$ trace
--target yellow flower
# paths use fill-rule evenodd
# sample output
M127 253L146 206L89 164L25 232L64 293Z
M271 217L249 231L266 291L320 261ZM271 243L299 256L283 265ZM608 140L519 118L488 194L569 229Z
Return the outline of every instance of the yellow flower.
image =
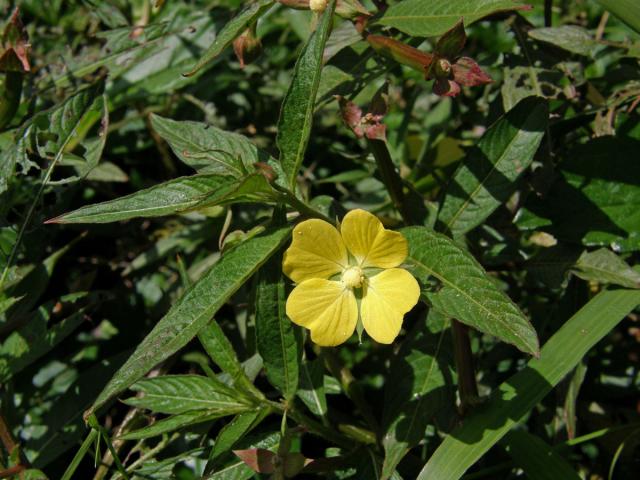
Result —
M359 209L351 211L344 217L339 231L327 222L316 219L306 220L295 227L291 245L285 253L283 263L283 272L297 284L287 299L286 313L293 322L310 330L312 340L320 346L334 346L345 342L353 333L359 321L369 335L379 343L390 344L397 336L401 328L404 315L414 307L418 300L420 292L417 280L407 271L397 267L403 263L408 253L407 240L399 233L384 229L382 223L371 213Z

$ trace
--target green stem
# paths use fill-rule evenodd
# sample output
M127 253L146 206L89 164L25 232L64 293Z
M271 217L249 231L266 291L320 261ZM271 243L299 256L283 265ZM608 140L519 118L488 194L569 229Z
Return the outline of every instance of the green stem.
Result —
M89 433L85 439L61 478L61 480L71 480L76 470L80 464L85 455L96 438L100 434L96 429L91 429Z
M274 183L272 186L278 192L278 196L277 200L282 203L285 203L295 209L302 215L306 217L318 218L335 225L335 221L327 216L306 204L297 198L294 193L289 190Z

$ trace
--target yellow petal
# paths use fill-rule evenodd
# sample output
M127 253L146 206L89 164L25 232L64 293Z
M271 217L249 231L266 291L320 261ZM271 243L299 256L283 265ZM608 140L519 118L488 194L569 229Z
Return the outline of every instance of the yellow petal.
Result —
M406 259L408 252L408 245L406 240L400 233L384 229L379 219L370 213L363 210L357 209L347 213L341 225L341 234L348 250L356 259L361 267L393 268L399 265Z
M327 278L342 271L348 265L348 258L345 246L338 231L330 223L317 219L311 219L300 223L293 230L291 245L285 253L283 261L283 271L289 278L298 283L313 278Z
M400 331L404 315L413 308L418 301L420 293L419 285L414 277L406 270L394 268L386 270L368 279L361 303L361 318L366 332L375 340L380 343L389 344L395 339Z
M286 308L287 316L295 323L311 330L311 340L321 346L334 346L345 342L354 332L358 317L358 311L356 299L352 290L344 287L340 282L316 278L304 281L295 287L287 299Z

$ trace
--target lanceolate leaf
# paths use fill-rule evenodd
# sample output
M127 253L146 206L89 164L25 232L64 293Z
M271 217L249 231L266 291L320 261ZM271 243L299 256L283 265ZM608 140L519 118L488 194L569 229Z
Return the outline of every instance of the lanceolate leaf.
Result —
M228 415L225 412L217 410L210 411L202 410L196 410L170 416L162 419L148 426L123 435L120 439L125 440L135 440L153 437L182 428L193 425L210 421Z
M640 288L640 273L631 268L627 263L610 250L603 248L592 252L586 252L582 254L572 269L572 272L579 277L584 279L601 283L609 283L629 288Z
M242 413L238 415L222 428L217 436L209 456L209 460L205 469L205 476L212 472L218 463L219 459L232 450L237 443L263 420L269 413L269 408L263 408Z
M155 365L172 355L192 339L213 317L218 310L229 298L282 244L289 236L290 229L286 227L269 230L242 243L224 255L199 281L186 291L141 343L122 368L118 371L85 414L85 418L110 399L121 392L140 378Z
M462 19L466 26L482 18L497 12L529 8L529 6L512 0L404 0L389 7L377 23L393 27L409 35L426 37L442 35L449 30Z
M218 34L211 45L192 69L183 75L187 76L191 76L198 72L205 65L213 60L225 49L249 26L257 20L274 2L274 0L258 0L248 4L238 15L228 22Z
M546 102L540 97L529 97L519 102L516 106L489 128L474 150L470 152L454 175L446 190L444 200L438 216L441 227L455 237L463 234L480 224L502 203L506 202L515 189L515 181L529 166L544 134L548 116Z
M234 455L233 460L221 468L203 477L207 480L248 480L255 477L255 472L248 467L244 462ZM255 448L268 449L274 451L278 445L281 439L279 432L270 432L248 437L241 440L237 447L244 449Z
M324 48L330 32L336 0L331 0L319 21L316 31L312 33L307 43L304 47L295 66L290 86L284 99L278 125L277 144L280 151L280 163L285 174L287 186L293 189L298 171L301 166L310 135L315 102L321 75Z
M272 163L273 161L269 154L259 149L246 137L236 133L224 131L204 123L189 121L177 121L156 115L152 115L151 119L152 127L169 145L179 159L196 170L200 173L212 173L240 177L255 170L254 163L259 162Z
M46 223L106 223L131 219L162 216L238 201L267 200L271 189L263 175L257 172L238 178L230 175L204 174L178 178L117 199L83 207L74 211L47 221Z
M239 410L245 410L249 404L239 393L221 382L208 377L193 375L166 375L153 378L141 380L132 386L131 390L143 393L125 400L127 404L141 408L145 408L156 412L170 414L178 414L193 410L206 410L210 411L217 410L227 413L235 413Z
M524 352L534 355L538 355L538 339L535 331L520 309L504 294L488 276L480 264L467 252L450 239L425 227L410 227L402 230L409 243L410 252L407 260L414 274L423 284L423 295L433 307L447 316L456 319L481 331L495 336L501 340L512 344Z
M300 364L300 380L297 395L305 404L314 415L323 416L327 413L327 405L323 377L324 369L320 359L310 361L305 361Z
M440 408L447 404L454 405L453 374L451 370L451 339L447 337L448 323L443 316L432 310L424 323L420 322L417 331L406 342L391 364L389 378L393 379L385 390L383 426L383 443L385 454L381 478L390 478L398 464L411 448L418 444L423 438L429 421Z
M286 300L285 285L282 273L282 259L280 255L276 255L262 268L259 274L259 281L257 289L255 326L256 330L256 346L263 359L267 377L273 386L279 389L287 400L291 400L295 394L298 386L299 371L302 349L300 339L293 324L287 317L285 313L285 304Z
M497 442L561 381L581 360L586 353L640 303L640 292L633 290L614 290L601 292L573 316L542 348L540 358L531 360L525 368L502 384L494 393L488 403L466 418L463 424L446 437L420 473L418 480L436 479L441 480L457 480L487 451Z

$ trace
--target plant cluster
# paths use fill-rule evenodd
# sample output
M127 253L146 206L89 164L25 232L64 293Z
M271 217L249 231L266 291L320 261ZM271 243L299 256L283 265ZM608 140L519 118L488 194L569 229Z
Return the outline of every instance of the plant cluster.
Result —
M0 478L116 480L296 478L373 479L634 479L640 447L639 361L640 245L640 4L634 0L252 0L0 0Z

